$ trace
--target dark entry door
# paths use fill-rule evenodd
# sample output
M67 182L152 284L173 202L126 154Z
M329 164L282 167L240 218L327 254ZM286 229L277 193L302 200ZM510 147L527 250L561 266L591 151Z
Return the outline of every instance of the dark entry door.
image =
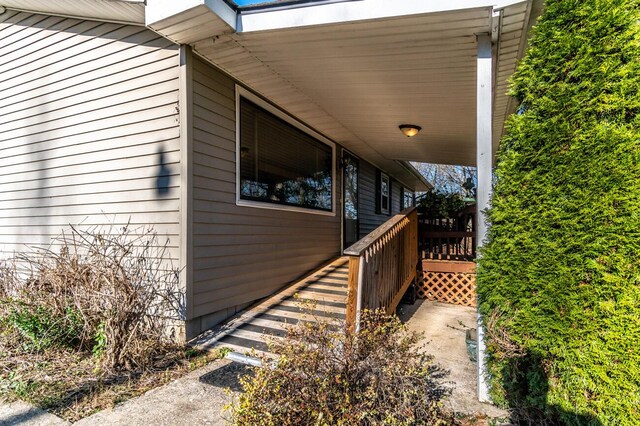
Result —
M343 224L344 228L343 232L345 249L359 240L358 182L359 168L359 163L357 158L343 150L343 201L344 199Z

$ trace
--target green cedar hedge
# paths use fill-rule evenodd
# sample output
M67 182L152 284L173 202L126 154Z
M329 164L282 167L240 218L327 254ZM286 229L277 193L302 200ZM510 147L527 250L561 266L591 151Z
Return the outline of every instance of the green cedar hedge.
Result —
M520 103L519 111L509 119L498 157L492 207L486 214L491 227L478 269L478 292L485 321L494 401L510 406L521 420L567 424L640 425L640 0L549 0L532 36L529 49L512 80L511 93Z

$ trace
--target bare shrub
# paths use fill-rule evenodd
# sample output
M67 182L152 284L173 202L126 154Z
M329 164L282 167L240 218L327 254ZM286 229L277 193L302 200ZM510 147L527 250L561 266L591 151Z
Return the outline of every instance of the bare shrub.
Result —
M289 329L286 338L269 342L270 351L280 356L272 368L258 368L253 376L246 376L240 380L244 390L237 402L229 407L234 421L239 425L352 425L392 424L397 425L442 425L450 422L441 405L441 400L450 392L440 381L448 374L434 364L432 357L418 349L419 334L409 332L396 316L388 316L380 311L362 313L361 329L358 334L348 331L338 324L318 320L301 322Z
M167 335L167 331L184 310L183 294L179 286L179 272L171 266L166 243L160 243L156 232L151 228L133 228L128 225L120 228L114 226L94 227L83 231L71 225L70 231L58 236L48 249L37 249L18 255L13 265L0 270L1 295L3 300L3 316L33 342L36 349L42 349L48 345L61 343L72 344L81 349L92 350L104 369L143 369L172 342L172 336ZM69 324L79 326L72 337L67 336L66 342L61 342L56 330L62 327L68 329ZM54 251L53 246L60 246L59 252Z
M491 312L486 318L486 340L492 351L494 356L503 359L520 358L526 356L526 350L519 344L512 339L504 325L505 319L510 316L506 313L510 305L506 305L502 310L498 309Z
M16 293L17 289L15 287L18 280L16 274L16 266L14 260L10 260L8 261L0 261L0 301L4 301L5 299L9 298Z

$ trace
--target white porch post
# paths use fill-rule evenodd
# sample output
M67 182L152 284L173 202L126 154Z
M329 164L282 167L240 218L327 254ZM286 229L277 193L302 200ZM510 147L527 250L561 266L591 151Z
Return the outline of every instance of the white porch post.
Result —
M492 174L492 106L493 93L492 84L493 79L492 66L492 43L490 34L478 34L477 39L477 161L477 248L481 247L485 239L487 230L487 223L482 212L489 207L491 194ZM478 349L477 359L478 371L478 400L485 402L490 401L485 360L484 330L479 312L478 313L477 329Z

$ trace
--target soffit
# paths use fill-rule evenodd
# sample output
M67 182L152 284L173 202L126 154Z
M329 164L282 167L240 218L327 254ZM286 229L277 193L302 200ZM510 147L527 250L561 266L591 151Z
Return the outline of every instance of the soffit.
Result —
M516 104L515 99L507 95L509 84L509 79L515 71L518 63L522 57L527 45L527 34L531 26L541 11L541 2L524 2L503 8L499 19L499 37L496 43L496 55L493 121L493 139L494 151L497 151L501 139L504 134L504 123L508 116L515 112ZM537 10L532 10L533 6Z
M139 25L144 25L145 20L144 11L144 0L131 0L127 1L109 0L0 0L0 5L12 9L23 11L63 16L67 17L82 18Z
M479 8L375 20L268 31L227 34L193 43L195 51L274 103L355 153L387 169L400 168L393 160L403 160L455 164L475 164L476 102L476 34L491 32L492 8ZM408 140L397 128L403 123L419 124L424 130L417 136Z
M507 82L524 50L530 15L531 0L504 7L497 23L490 6L450 11L265 31L230 33L226 27L212 32L215 36L189 40L195 51L253 90L320 132L382 168L405 177L407 182L417 182L396 160L474 165L475 161L475 85L476 49L475 34L493 31L495 44L494 141L495 148L502 134L505 117L514 110L513 101L506 96ZM144 23L144 5L142 1L72 0L1 0L4 6L20 10L132 23ZM417 136L407 140L396 127L405 122L421 125L424 130ZM182 20L190 30L194 20Z
M475 160L475 99L476 33L487 33L490 28L491 10L486 8L465 11L412 16L398 18L250 33L234 33L199 41L193 45L196 52L272 102L325 135L381 168L399 177L412 187L418 186L417 179L395 160L406 160L458 164L473 164ZM398 125L407 122L422 125L423 131L417 136L408 140L398 129Z

